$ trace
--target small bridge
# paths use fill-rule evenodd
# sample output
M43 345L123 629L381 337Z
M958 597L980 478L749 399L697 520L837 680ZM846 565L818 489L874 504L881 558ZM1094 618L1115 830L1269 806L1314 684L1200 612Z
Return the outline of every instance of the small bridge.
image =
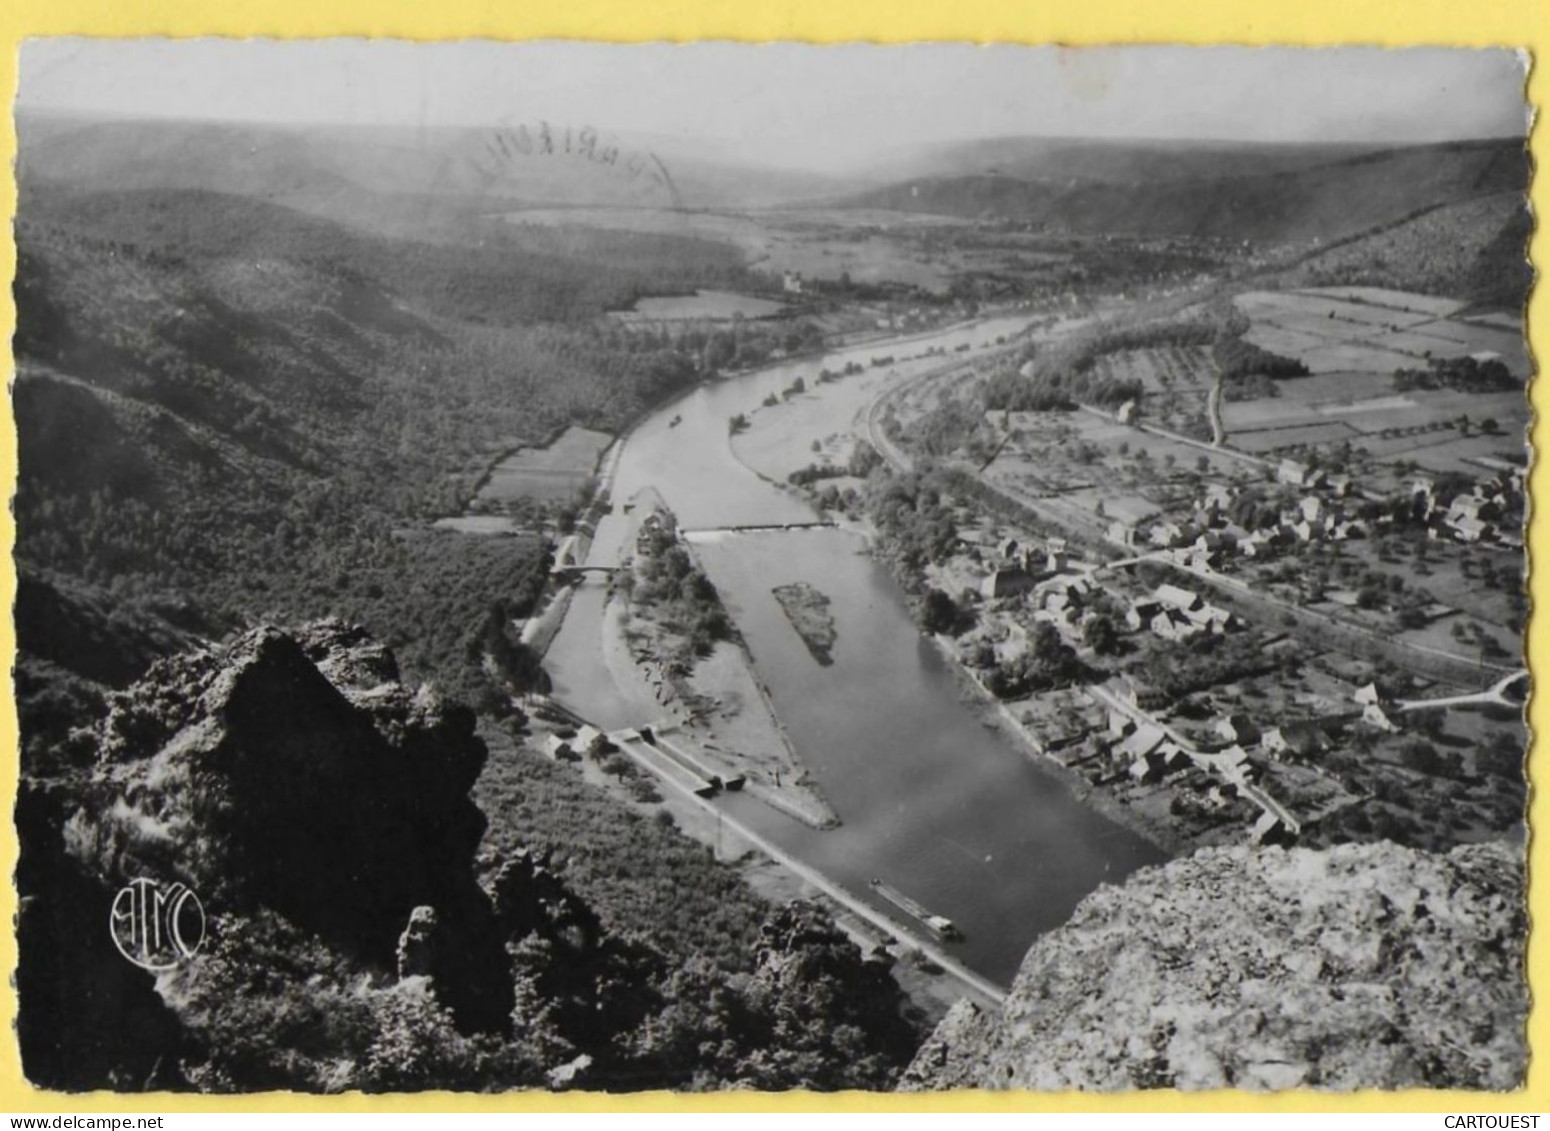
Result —
M821 529L838 529L838 524L832 521L811 521L803 522L730 525L706 528L682 529L681 534L686 538L691 538L697 535L705 535L721 533L750 533Z
M610 575L618 571L619 566L589 565L557 564L550 569L551 576L568 578L581 576L586 573L593 573Z

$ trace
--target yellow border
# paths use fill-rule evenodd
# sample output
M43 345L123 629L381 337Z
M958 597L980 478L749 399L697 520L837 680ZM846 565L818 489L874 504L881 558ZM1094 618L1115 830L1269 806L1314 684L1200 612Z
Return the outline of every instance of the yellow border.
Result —
M1550 51L1550 5L1541 0L1241 0L1045 0L1037 4L1007 0L845 0L678 0L667 6L635 0L552 0L544 5L467 0L252 0L226 5L203 0L10 0L0 4L0 102L9 108L15 97L17 47L28 36L67 35L279 36L370 35L420 39L453 38L701 39L907 42L920 39L1082 43L1146 42L1507 46ZM0 931L0 1010L0 1110L101 1113L228 1111L811 1111L1391 1111L1528 1112L1550 1107L1550 1012L1542 1002L1530 1019L1532 1059L1527 1090L1502 1096L1440 1091L1366 1092L1349 1095L1156 1092L1104 1097L1070 1094L984 1093L896 1096L810 1094L686 1096L655 1093L626 1098L522 1093L491 1097L448 1096L312 1098L278 1094L242 1097L63 1095L34 1092L21 1077L13 1033L15 940L9 929ZM0 335L8 342L15 327L11 291L16 255L9 220L15 213L14 183L0 178L0 211L7 219L0 249ZM9 830L17 770L16 713L10 696L0 696L0 800ZM16 901L10 879L17 861L14 835L0 838L0 923L11 923ZM10 556L14 528L8 507L0 511L0 542L6 550L0 577L0 607L10 608L16 587ZM8 397L0 440L0 485L8 499L15 484L15 442ZM1550 821L1544 791L1550 780L1544 751L1532 755L1532 823ZM1539 988L1550 984L1550 934L1532 933L1528 961ZM1540 286L1530 303L1531 340L1550 341L1550 295ZM1550 624L1535 615L1526 640L1531 667L1545 658ZM1531 561L1540 561L1550 546L1550 529L1534 507L1529 540ZM1542 879L1531 886L1530 909L1536 922L1550 918L1550 884ZM1537 108L1550 104L1550 78L1540 66L1529 76L1529 99ZM1550 841L1536 836L1530 846L1530 873L1541 877L1550 863ZM9 171L15 158L15 136L7 112L0 138L0 160ZM8 671L15 652L9 616L0 619L0 659ZM1545 390L1533 383L1535 449L1544 434ZM1537 461L1530 477L1534 498L1550 497L1550 473ZM1533 732L1543 733L1550 709L1538 694L1529 707ZM1550 178L1539 177L1532 193L1539 217L1550 208ZM1536 164L1546 168L1546 129L1541 122L1533 133ZM1533 606L1550 596L1541 570L1531 570ZM1532 246L1541 275L1549 258L1542 224Z

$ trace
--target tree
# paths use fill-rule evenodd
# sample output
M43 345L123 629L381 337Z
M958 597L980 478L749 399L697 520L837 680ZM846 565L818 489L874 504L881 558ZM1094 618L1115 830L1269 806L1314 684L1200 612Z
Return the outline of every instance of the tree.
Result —
M962 613L958 606L948 594L935 587L927 589L922 602L921 624L925 631L934 634L952 634L956 632Z
M1417 739L1405 744L1400 750L1402 762L1409 768L1423 774L1434 775L1442 774L1446 767L1444 761L1432 743Z
M1086 623L1083 633L1083 642L1098 655L1114 655L1119 651L1120 633L1113 617L1108 614L1099 613L1093 616Z
M1521 735L1503 731L1496 731L1477 748L1475 755L1476 768L1480 773L1513 781L1521 781L1523 777L1525 756L1524 743Z

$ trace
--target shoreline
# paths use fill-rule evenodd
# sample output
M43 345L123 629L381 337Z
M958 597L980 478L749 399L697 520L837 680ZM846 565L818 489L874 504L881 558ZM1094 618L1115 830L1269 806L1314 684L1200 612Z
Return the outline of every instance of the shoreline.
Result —
M713 800L696 796L684 780L682 766L641 742L622 742L619 749L663 786L664 803L679 823L680 832L706 845L716 858L734 865L753 889L773 899L814 898L826 906L847 935L866 953L879 946L898 948L891 971L911 1001L929 1014L939 1016L958 1000L968 996L983 1007L997 1009L1005 1001L1006 989L977 974L913 928L871 906L814 867L803 862L717 807ZM737 853L725 845L728 832L748 847ZM924 959L938 967L934 971L919 964ZM610 788L599 770L597 783Z
M1013 713L1008 705L994 696L958 658L951 646L939 635L922 633L942 657L951 665L955 678L984 723L991 726L1022 754L1029 763L1042 774L1061 785L1078 802L1112 823L1140 837L1172 858L1187 854L1193 850L1177 836L1138 815L1131 806L1105 793L1077 773L1050 758L1035 735Z
M705 778L744 779L744 790L783 814L815 829L836 828L841 822L797 750L775 708L752 655L740 634L716 644L710 655L697 659L689 673L677 680L667 677L662 649L662 629L653 618L641 616L633 601L624 601L611 594L604 608L602 648L606 665L618 691L630 699L635 690L659 703L662 717L670 722L672 745L685 747L679 758L702 769ZM677 522L663 500L652 491L651 508ZM697 569L702 569L691 542L678 540ZM644 637L651 659L643 659L631 636ZM700 702L693 709L682 700L685 689ZM657 678L652 678L651 665L656 664Z

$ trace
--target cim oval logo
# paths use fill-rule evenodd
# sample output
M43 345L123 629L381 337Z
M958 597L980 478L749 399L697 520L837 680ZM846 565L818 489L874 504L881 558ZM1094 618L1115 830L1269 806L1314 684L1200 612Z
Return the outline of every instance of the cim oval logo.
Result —
M172 969L194 956L204 939L206 923L204 911L195 893L181 882L164 886L153 880L140 878L131 881L115 895L110 912L110 932L115 946L126 959L143 969L161 971Z

